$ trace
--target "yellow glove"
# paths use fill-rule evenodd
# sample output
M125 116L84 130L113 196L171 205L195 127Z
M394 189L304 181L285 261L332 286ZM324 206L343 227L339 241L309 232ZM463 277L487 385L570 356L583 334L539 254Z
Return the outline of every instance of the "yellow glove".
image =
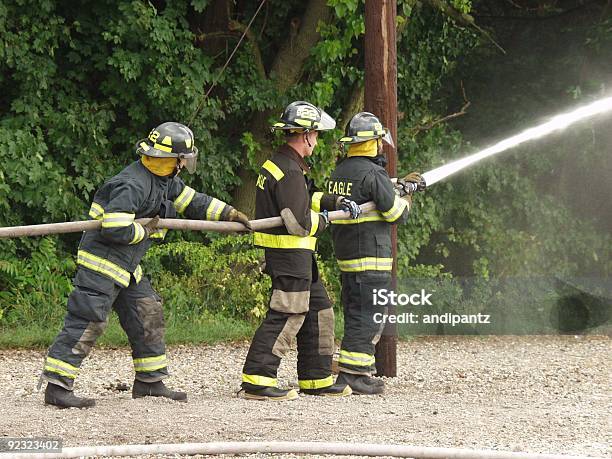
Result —
M250 222L247 216L243 213L234 208L233 208L229 211L227 219L229 221L242 223L244 225L250 230L252 230Z
M145 232L145 238L143 239L148 239L150 236L152 232L154 232L157 227L158 224L160 219L159 215L158 215L154 217L146 224L142 226Z

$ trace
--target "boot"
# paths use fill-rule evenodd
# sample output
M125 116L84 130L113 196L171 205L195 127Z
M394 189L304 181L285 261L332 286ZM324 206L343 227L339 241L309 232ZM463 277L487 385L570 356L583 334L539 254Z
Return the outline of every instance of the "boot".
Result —
M44 400L45 404L52 405L62 408L86 408L95 406L95 400L90 398L85 398L77 397L73 392L53 383L48 383L46 387Z
M339 384L348 384L352 389L354 394L361 395L374 395L383 393L384 389L384 382L381 380L377 380L367 375L354 374L341 372L338 377L336 383Z
M339 384L337 383L330 386L314 389L300 389L300 392L309 395L315 395L333 397L342 397L351 395L352 391L351 387L347 384Z
M166 387L162 381L158 381L149 383L136 380L135 379L132 391L132 398L134 399L148 396L163 397L178 401L187 401L187 395L185 392L173 391Z
M277 387L259 386L248 385L251 387L243 387L244 394L244 398L252 400L261 400L284 401L294 400L294 399L298 398L298 393L293 389L281 389Z

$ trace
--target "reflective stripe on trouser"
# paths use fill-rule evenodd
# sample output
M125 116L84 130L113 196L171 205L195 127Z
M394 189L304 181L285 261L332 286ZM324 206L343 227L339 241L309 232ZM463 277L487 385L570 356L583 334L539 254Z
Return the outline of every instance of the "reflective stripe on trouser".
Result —
M341 275L342 283L342 291L341 295L344 313L344 337L342 342L338 364L341 371L360 374L373 374L375 370L375 345L378 341L384 325L374 322L374 313L384 313L386 307L373 305L373 289L390 289L391 283L391 275L383 272L349 273L343 272Z
M270 307L262 323L254 335L243 369L243 385L275 386L278 367L282 358L290 348L293 338L297 337L298 359L297 366L299 381L310 381L329 382L331 386L331 364L334 347L334 320L332 306L324 287L319 280L311 283L311 279L299 279L286 276L272 276L273 292ZM292 283L294 290L310 287L308 297L302 296L301 301L291 294ZM290 300L287 302L279 302L281 297ZM300 308L307 310L300 312L288 312L300 310ZM281 296L278 291L290 294Z
M132 359L145 359L165 355L163 315L161 300L152 288L147 278L143 278L138 285L133 279L127 288L122 288L103 275L80 268L74 279L74 289L68 299L67 312L62 330L58 335L49 350L43 373L45 379L70 390L72 389L74 381L82 362L106 327L109 313L113 307L118 314L121 325L128 336L132 349ZM136 373L136 378L145 381L159 381L168 375L165 361L160 361Z

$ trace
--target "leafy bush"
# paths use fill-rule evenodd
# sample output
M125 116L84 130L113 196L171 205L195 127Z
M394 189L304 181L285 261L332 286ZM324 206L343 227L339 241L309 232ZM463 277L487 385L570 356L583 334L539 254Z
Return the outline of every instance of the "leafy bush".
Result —
M37 323L51 325L59 322L64 315L65 301L72 287L70 279L75 271L75 263L71 257L58 258L55 240L47 237L40 240L38 246L32 253L29 259L18 259L0 260L0 325L13 326Z

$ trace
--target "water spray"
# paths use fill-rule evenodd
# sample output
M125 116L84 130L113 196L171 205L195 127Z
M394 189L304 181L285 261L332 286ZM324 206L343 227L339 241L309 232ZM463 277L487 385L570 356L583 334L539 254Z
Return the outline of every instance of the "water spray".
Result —
M424 173L422 176L427 186L430 186L465 168L486 158L505 151L531 140L537 139L566 128L575 123L606 112L612 110L612 97L608 97L597 101L569 112L555 116L549 121L529 129L464 158L454 161L432 170ZM414 190L419 191L415 186Z

